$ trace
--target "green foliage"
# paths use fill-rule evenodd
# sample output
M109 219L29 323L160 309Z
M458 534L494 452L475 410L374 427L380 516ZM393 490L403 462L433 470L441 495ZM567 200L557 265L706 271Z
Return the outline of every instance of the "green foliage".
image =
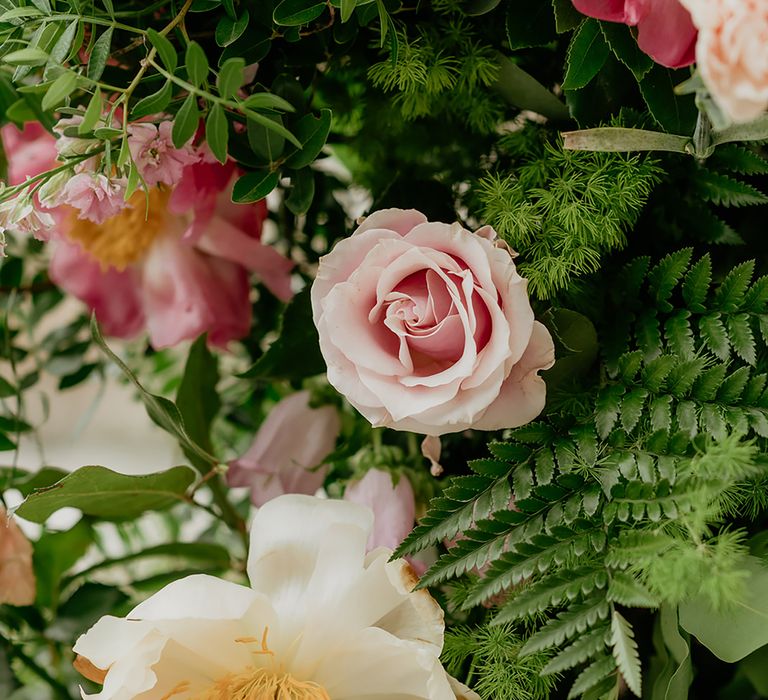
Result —
M500 625L518 624L546 614L553 616L528 637L520 656L559 649L543 670L544 675L591 663L575 681L570 696L598 697L615 691L617 672L638 695L641 683L639 662L631 628L615 606L653 608L698 598L723 611L740 600L748 580L744 531L718 528L722 514L743 496L745 485L767 476L757 441L765 437L766 381L761 371L764 343L757 330L767 302L764 279L754 280L754 263L743 263L715 282L712 261L706 254L695 262L689 249L670 254L652 267L648 259L637 259L619 271L596 315L611 320L597 330L603 341L598 384L579 408L552 409L546 419L511 432L509 441L488 445L494 459L471 461L472 476L454 477L397 553L411 553L442 540L462 537L427 571L420 585L432 585L483 567L483 574L471 582L461 599L463 609L506 596L493 622ZM716 316L729 330L725 347L713 339L709 319Z
M446 631L442 660L449 674L463 678L486 700L547 700L558 678L554 675L542 676L541 672L549 657L544 653L518 658L524 641L511 625L488 626L483 625L477 627L455 626Z
M529 280L529 289L535 297L546 299L565 287L576 278L597 271L604 253L623 248L627 243L626 233L636 221L661 173L657 165L651 158L613 153L592 153L564 151L558 142L552 143L531 128L524 131L510 132L498 143L501 154L509 158L503 168L487 175L478 183L477 196L485 219L522 256L519 266L522 275Z
M419 27L414 37L407 25L402 25L398 31L397 54L393 56L391 48L385 51L385 59L371 66L368 71L368 76L373 85L395 94L394 102L399 108L404 119L410 121L422 117L443 114L452 119L458 118L471 129L483 133L493 132L502 114L500 100L492 96L487 90L496 81L499 69L495 49L481 43L470 25L461 17L452 12L430 27Z

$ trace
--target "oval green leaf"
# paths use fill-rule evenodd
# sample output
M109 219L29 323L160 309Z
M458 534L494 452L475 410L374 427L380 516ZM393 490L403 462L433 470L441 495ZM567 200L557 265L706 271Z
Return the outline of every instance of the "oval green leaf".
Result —
M232 199L236 203L251 203L262 199L275 189L280 178L276 172L251 172L239 178L234 185Z
M196 472L189 467L179 466L166 471L138 476L121 474L101 466L85 466L69 474L52 486L38 490L29 495L16 511L17 515L33 522L42 523L53 513L64 507L74 507L91 516L106 520L121 520L134 518L149 510L160 510L186 500L185 493L195 480Z

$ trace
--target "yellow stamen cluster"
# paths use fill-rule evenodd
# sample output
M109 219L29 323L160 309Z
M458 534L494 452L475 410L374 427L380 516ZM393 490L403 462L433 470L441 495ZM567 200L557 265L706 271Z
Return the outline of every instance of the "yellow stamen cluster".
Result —
M148 195L141 191L137 191L128 202L128 206L115 216L99 224L83 219L73 217L67 234L70 239L78 244L100 263L103 269L111 267L122 270L141 259L155 239L166 228L166 213L170 191L166 189L153 188Z
M250 669L238 674L230 674L216 681L213 686L202 693L194 696L194 700L331 700L326 690L314 682L297 680L288 673L278 673L265 669Z

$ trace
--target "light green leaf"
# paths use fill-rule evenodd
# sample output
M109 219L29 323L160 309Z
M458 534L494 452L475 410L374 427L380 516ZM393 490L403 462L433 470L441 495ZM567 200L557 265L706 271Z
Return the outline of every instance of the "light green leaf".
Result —
M45 64L49 58L49 54L41 49L37 48L26 48L11 52L2 57L2 61L11 65L28 66L36 66Z
M197 102L197 96L193 94L189 94L179 110L174 121L172 129L172 140L175 147L180 148L191 139L192 139L199 125L200 119L200 114Z
M745 593L742 599L729 608L722 610L715 610L704 596L699 596L680 605L680 626L696 638L718 658L729 663L735 663L768 643L768 568L758 557L745 557L743 570L749 573L745 583Z
M229 58L221 67L217 79L217 88L221 97L225 99L230 99L243 84L245 63L244 58Z
M250 109L259 109L278 110L294 112L296 108L284 99L271 93L265 92L250 94L241 104Z
M64 507L78 508L86 514L105 520L117 520L132 519L149 510L160 510L186 500L186 491L195 480L196 474L191 468L183 466L175 467L166 471L143 475L124 475L101 466L85 466L69 474L52 486L36 491L29 495L16 511L17 515L33 522L42 523L55 512Z
M653 682L650 700L683 700L688 697L688 689L693 679L693 672L690 655L690 641L688 635L681 634L678 622L678 613L677 608L667 605L662 605L654 636L654 643L662 665Z
M169 73L174 73L178 64L178 58L176 50L171 42L164 36L160 34L155 30L151 28L147 30L147 36L155 49Z
M79 134L84 134L93 130L97 123L101 115L102 107L102 96L100 88L96 86L96 90L91 98L84 114L82 122L77 127Z
M78 77L74 72L67 70L58 77L52 84L42 99L41 107L45 110L49 110L57 106L70 96L76 88Z
M91 51L87 69L87 76L92 80L99 80L102 75L111 51L111 46L113 31L113 27L108 27L98 38L95 42Z
M642 684L641 665L633 630L629 622L614 609L611 624L611 643L615 661L630 690L638 697L640 697Z
M171 82L167 81L158 91L139 100L134 106L131 111L131 115L134 119L149 115L160 113L167 107L171 100L173 95L173 87Z
M201 46L196 41L191 41L188 46L185 56L186 69L190 83L197 87L203 84L206 80L208 75L209 67L207 58Z
M357 4L357 0L341 0L341 18L342 22L348 21L351 17ZM494 0L497 2L499 0Z

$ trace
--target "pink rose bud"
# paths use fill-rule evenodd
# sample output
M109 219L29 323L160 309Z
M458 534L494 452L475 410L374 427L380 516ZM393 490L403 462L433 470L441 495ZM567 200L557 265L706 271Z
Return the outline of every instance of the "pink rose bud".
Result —
M374 213L348 238L341 241L321 260L312 291L313 314L330 383L373 424L435 436L471 428L491 430L521 426L536 417L544 407L547 386L537 372L554 364L553 338L542 324L535 321L526 290L527 283L517 272L509 251L498 242L490 226L473 233L456 224L432 223L416 210L389 209Z
M327 470L320 466L325 458L333 451L340 429L340 420L335 407L325 406L315 409L309 407L309 391L300 391L287 397L276 404L260 427L251 448L240 458L231 462L227 478L230 486L251 488L251 501L258 507L279 495L290 493L313 495L322 484Z
M415 497L410 481L404 476L400 476L395 486L392 476L389 472L373 468L369 470L361 480L352 482L348 485L343 499L367 506L373 511L374 517L373 529L368 539L367 550L370 551L378 547L396 548L412 530L415 519Z
M757 118L768 109L768 73L766 37L768 37L768 4L763 0L681 0L692 14L694 23L700 32L696 48L696 61L701 75L715 102L733 122L747 122Z
M13 519L8 516L4 508L0 505L0 604L9 604L19 606L33 605L35 598L36 582L32 562L32 546Z
M696 29L692 23L690 14L679 0L573 0L574 6L585 15L603 20L622 23L639 28L637 38L639 47L656 62L667 67L677 68L689 65L694 62L694 52L696 40Z

